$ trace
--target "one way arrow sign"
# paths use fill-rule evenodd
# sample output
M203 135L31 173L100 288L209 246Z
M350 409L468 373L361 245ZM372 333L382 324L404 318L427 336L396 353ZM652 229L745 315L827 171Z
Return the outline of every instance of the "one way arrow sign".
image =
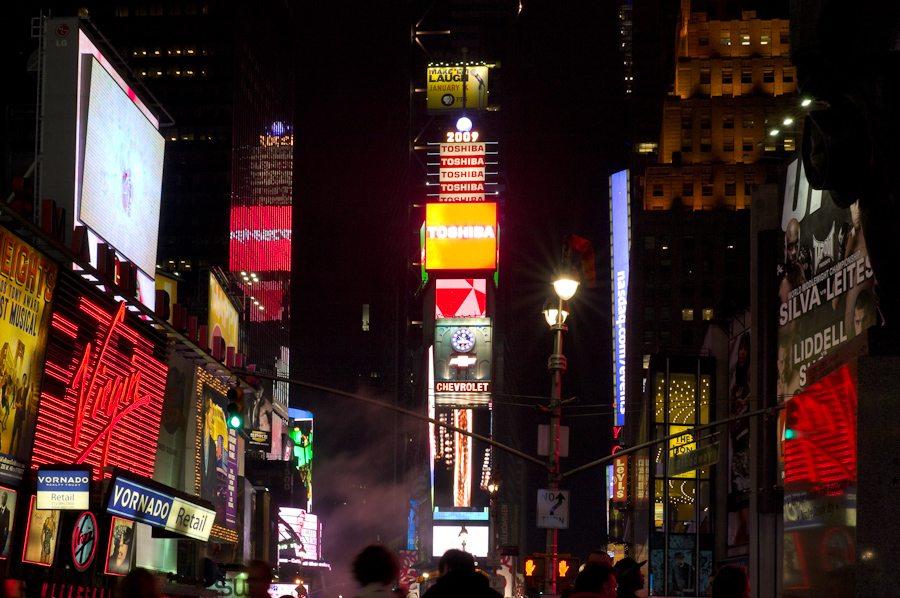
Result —
M537 527L542 528L569 529L569 490L554 490L538 489L537 506Z

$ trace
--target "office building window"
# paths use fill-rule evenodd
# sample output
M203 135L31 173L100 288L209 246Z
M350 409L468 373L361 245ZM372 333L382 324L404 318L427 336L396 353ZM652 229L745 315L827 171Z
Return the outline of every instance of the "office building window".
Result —
M653 187L653 196L658 197L664 196L663 195L663 185L661 184L654 184Z
M671 316L670 315L671 308L667 306L664 306L659 308L659 317L661 321L669 321Z
M745 33L740 35L741 41L741 45L744 46L749 46L750 44L750 35Z
M705 321L709 321L713 319L714 315L714 309L712 308L703 308L702 313L702 319Z
M700 84L710 84L711 78L710 69L706 68L701 69L700 76Z
M734 141L733 137L728 139L724 139L723 142L723 151L730 152L734 151Z
M753 151L753 142L752 138L743 138L742 143L742 151L746 152L750 152Z
M741 83L748 84L752 83L752 70L748 68L742 68L741 73Z
M763 83L774 83L775 79L774 70L773 68L765 68L763 74Z
M762 45L767 45L771 44L771 32L765 32L761 34L760 43Z
M644 250L655 250L656 240L655 236L644 236Z
M720 45L725 46L731 46L731 31L721 31L720 34Z
M723 117L723 129L734 129L734 114L724 114Z
M733 73L732 69L728 68L722 70L722 84L732 84L733 80Z
M689 197L693 196L693 180L687 180L683 182L682 195L684 197Z
M693 321L694 317L694 310L691 308L684 308L682 311L682 321Z
M652 307L645 307L644 310L644 321L647 322L652 322L654 319L654 308Z

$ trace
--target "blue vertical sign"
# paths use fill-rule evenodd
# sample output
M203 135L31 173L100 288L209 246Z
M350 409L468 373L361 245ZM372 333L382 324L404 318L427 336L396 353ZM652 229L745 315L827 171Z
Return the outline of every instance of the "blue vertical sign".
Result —
M613 336L614 359L613 360L615 408L615 426L623 426L625 421L626 321L627 297L629 273L629 260L631 227L630 218L629 170L623 170L610 176L610 219L612 270Z

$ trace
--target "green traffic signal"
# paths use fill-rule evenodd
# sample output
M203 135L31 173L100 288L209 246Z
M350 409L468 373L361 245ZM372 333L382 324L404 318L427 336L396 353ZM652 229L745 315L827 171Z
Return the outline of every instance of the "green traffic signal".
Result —
M226 419L227 427L231 429L243 429L243 395L236 389L232 388L228 390L227 395L229 402L227 409Z

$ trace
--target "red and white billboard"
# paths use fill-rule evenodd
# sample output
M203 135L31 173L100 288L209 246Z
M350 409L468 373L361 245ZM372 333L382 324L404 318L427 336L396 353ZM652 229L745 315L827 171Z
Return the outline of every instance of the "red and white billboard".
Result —
M93 292L72 275L63 273L57 294L57 305L52 318L48 342L44 381L34 435L32 466L51 464L91 464L96 475L102 476L106 466L116 466L146 477L152 477L167 373L165 337L128 311L125 306Z
M435 318L486 318L486 301L487 279L436 279L435 284Z
M424 260L426 270L494 270L497 266L497 204L493 202L479 203L436 203L426 204L426 216L424 240L425 247Z
M439 202L483 202L485 198L485 143L481 142L472 143L440 143L439 182L440 187Z
M290 205L255 205L251 206L234 206L231 210L230 257L230 270L235 271L245 270L258 272L267 271L289 271L291 267L291 223L292 209Z

